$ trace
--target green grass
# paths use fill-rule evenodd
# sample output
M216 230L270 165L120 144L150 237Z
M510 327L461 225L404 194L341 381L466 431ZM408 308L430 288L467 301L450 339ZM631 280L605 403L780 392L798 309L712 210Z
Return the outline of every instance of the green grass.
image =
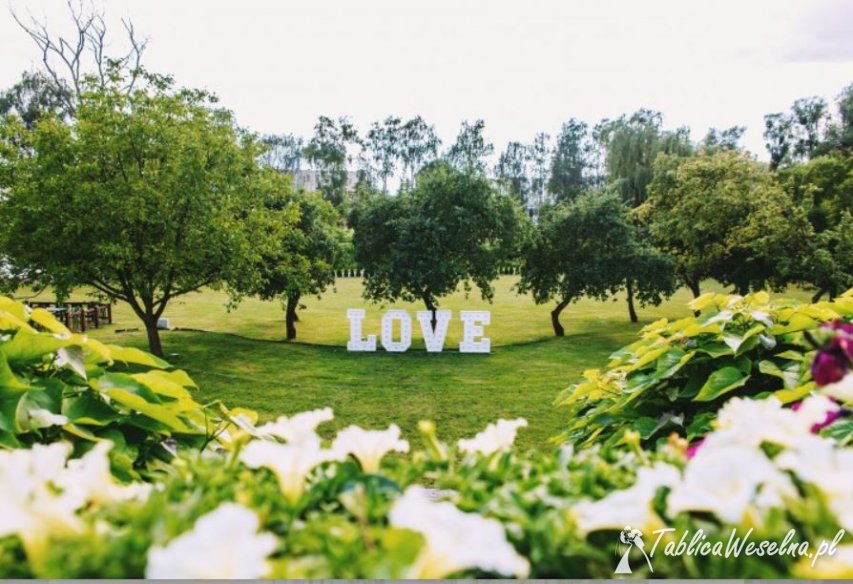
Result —
M283 311L278 303L247 299L235 310L226 312L227 295L213 291L191 294L172 303L165 314L173 326L200 330L163 332L164 349L175 365L187 370L200 385L199 400L222 399L227 405L254 408L265 418L326 406L334 407L336 418L329 431L352 423L379 428L396 421L411 440L419 419L434 419L443 438L454 439L472 435L498 417L526 417L531 426L520 434L519 443L526 447L541 446L561 430L565 414L552 404L556 395L586 369L603 365L611 352L632 340L642 325L663 316L672 318L688 314L689 292L682 290L663 306L640 309L641 324L629 324L625 300L599 302L585 299L567 308L562 317L567 337L556 339L550 327L549 306L536 306L528 296L519 296L512 290L516 277L504 277L495 283L496 293L492 306L473 294L456 293L441 303L454 311L443 354L426 354L416 320L413 327L413 346L408 353L347 353L345 345L349 335L346 308L366 308L365 334L378 334L381 315L389 306L377 306L362 301L360 279L343 279L321 299L307 298L298 325L298 343L284 343ZM461 327L458 317L459 309L491 309L493 323L485 329L494 347L490 355L459 354L457 350ZM113 326L91 331L92 337L142 347L146 338L137 319L125 305L116 306ZM393 306L413 311L422 307L403 303ZM805 300L805 293L792 294Z

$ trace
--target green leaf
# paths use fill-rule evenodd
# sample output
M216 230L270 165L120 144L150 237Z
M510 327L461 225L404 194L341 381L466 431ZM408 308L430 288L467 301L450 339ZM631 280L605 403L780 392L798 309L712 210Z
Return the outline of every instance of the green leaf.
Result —
M163 369L169 368L170 364L164 360L142 350L131 347L122 347L114 345L109 345L110 354L112 359L118 361L131 364L141 365Z
M724 394L742 386L749 380L750 376L745 374L737 367L727 366L713 372L694 399L694 401L711 401Z
M19 391L29 389L29 385L20 381L11 369L5 354L0 351L0 395L4 394L3 390L12 390Z
M45 356L53 353L60 348L72 345L72 340L60 338L49 333L32 332L25 329L20 329L15 334L12 339L0 345L0 349L6 356L10 364L24 364L42 361Z
M107 404L93 395L93 392L88 391L77 397L67 398L63 401L62 413L69 418L69 421L78 424L104 426L120 418L122 416L114 410Z

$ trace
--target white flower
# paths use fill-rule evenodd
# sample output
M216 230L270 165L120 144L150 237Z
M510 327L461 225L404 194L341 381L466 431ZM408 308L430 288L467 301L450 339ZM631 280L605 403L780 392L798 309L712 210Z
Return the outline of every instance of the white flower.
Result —
M198 519L191 531L184 533L165 546L152 546L148 552L146 578L153 579L256 579L266 576L269 571L268 557L275 549L278 543L274 535L267 533L258 534L259 520L254 512L236 503L224 503L216 509Z
M463 513L450 502L434 502L429 499L424 488L411 485L394 504L389 514L390 525L418 532L424 537L425 545L409 574L409 578L438 579L460 571L474 568L505 575L525 577L529 570L529 563L508 543L501 522L472 513Z
M505 452L510 450L515 440L517 430L528 425L525 419L520 418L513 420L500 419L495 423L490 424L472 439L463 439L458 442L460 451L469 454L479 453L484 456L488 456L496 452Z
M706 511L712 513L725 522L736 525L741 523L752 511L784 506L786 499L797 497L797 492L787 475L779 471L759 448L734 444L711 444L708 439L689 462L682 481L674 486L667 499L670 514L688 511ZM759 425L764 422L759 419L753 423Z
M765 442L773 443L781 446L790 446L798 441L811 435L811 427L815 424L823 421L827 412L836 407L830 400L822 397L814 397L804 400L801 411L783 408L781 403L776 399L771 397L766 399L733 398L728 401L719 412L716 424L716 430L708 436L700 451L717 445L741 445L747 447L756 448Z
M298 413L290 417L284 416L279 417L275 422L265 424L257 428L258 434L262 437L278 437L289 443L297 442L315 435L316 428L323 423L332 420L334 416L331 408L326 408Z
M0 451L0 519L0 538L16 534L21 539L29 560L37 564L43 555L50 535L75 533L83 527L75 513L83 504L80 498L57 490L54 485L64 471L66 460L71 451L71 445L65 442L58 442L47 446L36 444L30 450L18 449L10 451Z
M143 499L151 492L151 485L146 483L134 483L127 485L119 485L115 480L110 470L110 464L108 453L113 445L110 441L101 441L81 458L68 461L66 471L59 476L55 482L69 495L78 497L81 501L81 505L86 502L103 504L136 498Z
M844 528L853 531L853 481L853 450L846 448L837 448L834 441L816 436L811 436L797 444L793 448L779 454L775 460L776 465L780 468L792 471L803 481L814 485L825 497L828 505Z
M319 439L316 435L312 438L305 438L300 442L292 444L281 444L269 441L257 440L250 442L240 454L240 460L247 466L251 468L267 467L273 471L277 478L283 494L292 502L296 502L303 493L306 479L313 469L324 462L337 460L341 457L334 450L322 450Z
M63 415L55 414L46 409L40 409L29 410L28 414L30 421L30 426L34 429L46 428L53 426L62 426L68 423L69 421L67 417Z
M401 430L396 424L392 424L385 431L371 430L366 430L360 427L352 425L338 433L331 447L343 458L351 454L358 460L364 473L375 473L379 471L381 459L389 452L393 451L405 453L409 451L409 442L400 439Z
M649 468L642 468L638 471L635 483L629 488L612 492L600 500L579 502L572 509L578 529L584 533L605 529L621 529L628 524L636 526L645 531L651 531L658 526L661 520L652 507L653 500L659 488L674 485L680 480L680 473L675 467L660 462Z
M837 382L829 384L820 388L820 390L823 394L837 399L846 404L853 402L853 373L847 373L842 379Z

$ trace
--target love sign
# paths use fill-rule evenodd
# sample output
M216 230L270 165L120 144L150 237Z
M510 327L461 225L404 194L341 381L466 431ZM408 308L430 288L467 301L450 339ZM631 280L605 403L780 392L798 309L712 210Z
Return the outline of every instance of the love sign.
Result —
M407 311L398 309L387 310L383 316L381 326L381 345L387 352L406 352L412 344L412 321ZM490 311L459 311L463 329L462 339L459 346L459 353L490 353L490 339L484 336L484 326L490 324ZM433 313L429 311L417 311L416 316L423 336L427 351L435 353L443 350L449 324L452 318L452 310L436 310L435 315L436 325L434 330L432 324ZM375 352L377 347L377 338L375 334L363 336L363 323L365 316L365 309L348 309L347 316L350 326L350 339L346 345L349 352ZM399 335L395 337L395 329L399 329Z

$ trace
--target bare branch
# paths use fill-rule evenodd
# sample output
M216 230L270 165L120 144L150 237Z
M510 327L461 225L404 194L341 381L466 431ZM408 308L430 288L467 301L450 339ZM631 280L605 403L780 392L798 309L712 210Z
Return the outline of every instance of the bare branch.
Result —
M142 72L141 65L142 56L149 39L139 37L131 21L122 18L122 23L129 45L127 53L117 58L111 58L106 54L108 29L103 12L84 0L66 0L71 21L76 29L74 35L69 38L50 32L45 21L41 21L30 14L28 23L12 9L11 14L18 26L28 34L40 50L44 67L51 78L60 87L70 86L71 90L69 100L73 102L79 98L83 90L85 76L93 74L102 87L106 86L111 67L127 68L128 81L123 90L128 93L132 91ZM76 104L69 102L68 106L72 112Z

